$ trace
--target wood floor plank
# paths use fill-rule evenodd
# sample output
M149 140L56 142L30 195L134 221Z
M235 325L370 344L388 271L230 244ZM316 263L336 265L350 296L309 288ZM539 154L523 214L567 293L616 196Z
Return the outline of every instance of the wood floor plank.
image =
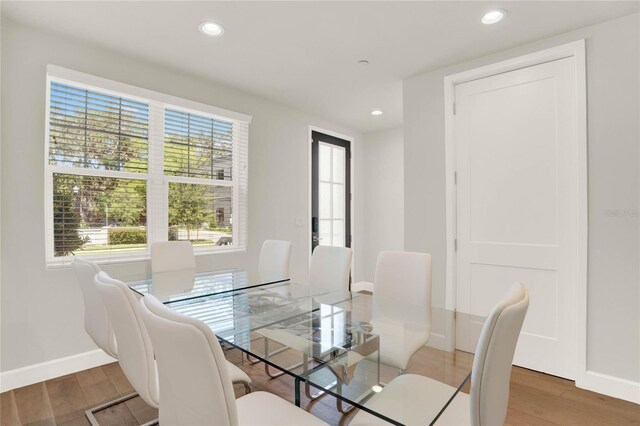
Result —
M15 396L12 390L1 394L0 395L0 426L21 426L22 424L19 417L18 410L15 400Z
M125 402L126 406L133 415L138 423L139 424L144 424L153 420L158 419L158 410L150 406L143 401L139 396L135 398Z
M101 367L106 376L107 376L117 390L118 396L122 396L136 392L133 388L122 371L118 363L115 362ZM158 410L147 405L140 397L137 397L122 403L125 404L138 423L143 424L158 418Z
M121 396L135 392L135 391L127 379L120 367L118 361L113 363L107 364L100 367L105 375L111 382L114 386L119 396Z
M538 372L519 367L513 367L512 372L512 380L517 382L524 383L531 387L556 396L561 396L568 390L575 387L575 385L572 381L557 377L548 375L543 375Z
M598 394L597 393L573 387L567 390L562 396L564 400L569 401L582 409L592 413L612 413L605 415L610 419L620 425L640 425L640 406L627 401L617 399Z
M101 404L113 399L119 395L115 387L100 367L90 369L76 373L76 377L78 382L87 402L90 407Z
M79 383L83 393L90 407L99 405L120 397L124 392L119 392L113 382L118 382L119 379L115 370L107 368L98 367L93 369L83 371L76 374ZM94 414L100 425L135 425L139 424L126 403L121 403ZM115 374L113 381L106 375L105 371ZM120 384L121 390L123 385Z
M510 406L517 410L523 411L550 422L561 425L619 425L618 417L618 413L612 412L607 413L601 410L591 410L581 404L550 394L544 392L533 388L524 383L517 383L511 383L511 389L514 394L514 398L510 398Z
M75 375L73 374L49 380L45 382L56 424L86 424L84 410L88 408L88 404Z
M505 420L505 426L551 426L555 425L555 424L530 414L510 407L508 410L507 416Z
M96 419L101 426L139 426L140 424L128 408L126 404L119 404L101 411L95 414Z
M34 384L14 390L15 400L21 422L24 425L42 426L55 425L55 421L53 411L49 399L46 387L44 382Z

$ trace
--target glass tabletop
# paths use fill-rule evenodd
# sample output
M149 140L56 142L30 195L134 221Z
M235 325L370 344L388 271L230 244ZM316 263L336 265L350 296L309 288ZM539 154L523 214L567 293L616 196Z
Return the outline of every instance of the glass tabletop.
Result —
M357 407L393 424L403 424L403 419L396 408L369 400L402 372L396 366L386 364L389 347L394 351L401 346L403 336L408 336L416 330L411 318L420 316L425 308L402 305L405 320L401 323L386 324L379 321L371 324L372 298L370 294L315 289L308 285L287 281L249 286L241 270L231 270L225 272L194 274L189 282L188 275L181 275L180 284L170 285L155 279L130 283L130 287L141 294L148 292L159 295L167 305L178 312L204 321L222 342L249 355L250 362L264 361L268 374L275 376L283 372L294 377L296 403L300 404L302 399L312 399L328 394L335 396L339 411L346 412L352 407ZM431 424L464 384L471 371L472 357L468 354L444 351L422 346L411 358L405 374L418 374L431 381L433 390L421 408L420 418L424 418L424 424ZM433 310L433 322L438 322L450 314L443 310ZM375 309L385 309L379 302Z
M143 279L128 282L129 287L141 295L152 294L164 303L173 302L192 299L214 294L218 294L246 288L288 281L283 280L268 282L253 282L249 280L247 271L242 269L229 269L209 271L198 271L191 269L157 273Z

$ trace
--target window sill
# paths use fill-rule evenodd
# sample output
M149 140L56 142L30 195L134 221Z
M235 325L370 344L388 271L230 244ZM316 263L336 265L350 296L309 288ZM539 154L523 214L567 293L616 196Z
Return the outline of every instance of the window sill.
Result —
M99 265L107 265L146 262L150 261L150 256L148 252L145 252L138 255L125 255L120 257L116 255L105 257L97 256L93 257L93 256L84 257L81 255L78 256L92 261ZM197 257L204 256L229 254L238 253L246 253L246 247L231 247L227 248L207 249L194 248L194 255ZM59 259L48 259L46 262L46 270L54 270L70 268L72 260L76 256L70 256Z

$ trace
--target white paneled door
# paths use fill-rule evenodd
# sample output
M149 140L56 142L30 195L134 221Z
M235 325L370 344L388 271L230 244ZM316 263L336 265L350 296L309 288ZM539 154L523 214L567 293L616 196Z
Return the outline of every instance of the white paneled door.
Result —
M575 308L578 252L578 175L577 94L575 58L571 57L455 85L455 138L457 181L457 254L456 265L457 295L456 346L462 350L474 352L482 325L482 320L514 281L521 281L530 291L530 306L517 347L514 364L571 379L575 378L576 349L575 336Z

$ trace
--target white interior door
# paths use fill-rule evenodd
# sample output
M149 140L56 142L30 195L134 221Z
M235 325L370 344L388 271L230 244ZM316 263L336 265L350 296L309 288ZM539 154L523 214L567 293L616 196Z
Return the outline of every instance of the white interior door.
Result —
M457 252L456 347L472 353L475 349L484 318L513 282L521 281L530 292L530 306L517 347L514 364L571 379L575 378L576 347L575 340L575 310L578 245L578 150L575 59L571 57L488 77L457 85L455 89L456 114L454 127L457 170Z

